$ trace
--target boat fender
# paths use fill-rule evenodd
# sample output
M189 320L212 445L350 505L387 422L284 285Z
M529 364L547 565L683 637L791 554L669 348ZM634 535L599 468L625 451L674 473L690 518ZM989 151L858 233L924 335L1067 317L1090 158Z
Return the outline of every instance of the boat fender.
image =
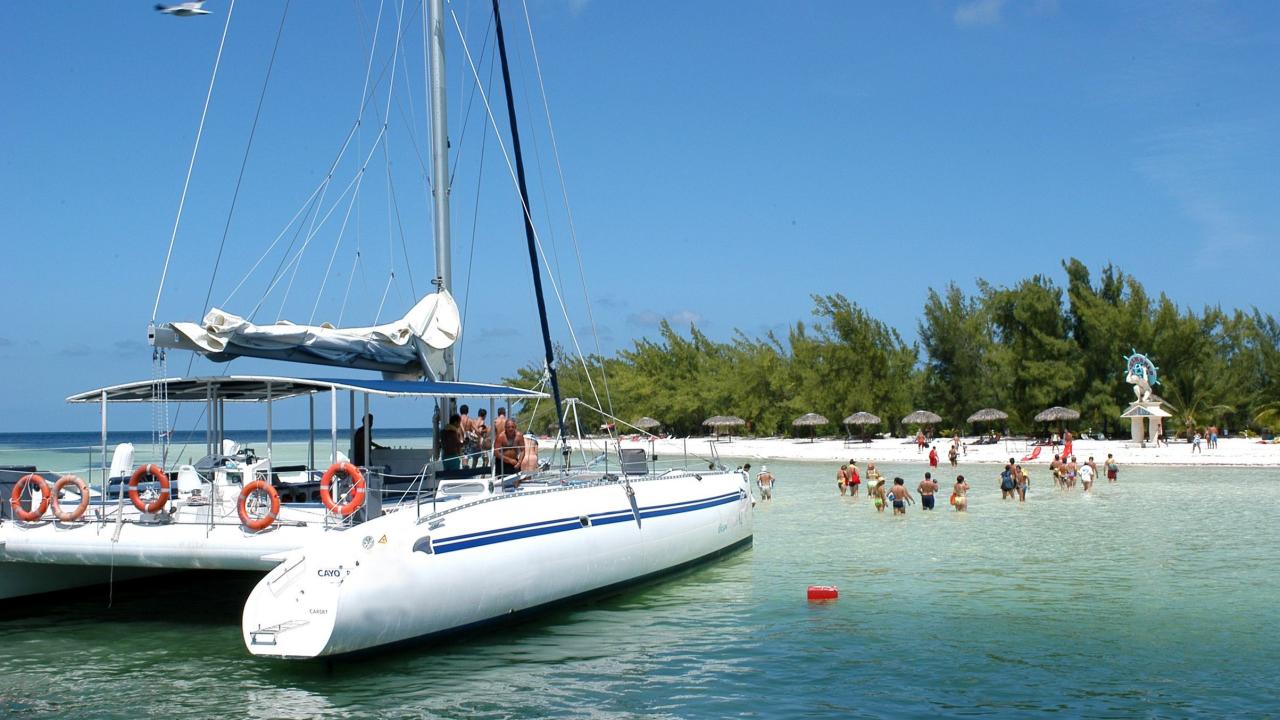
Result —
M246 484L240 492L237 506L237 510L242 523L248 530L256 532L264 530L271 526L277 518L280 510L281 501L278 493L272 485L263 479L259 479ZM249 515L247 506L249 498L256 492L265 492L270 500L270 510L260 518L253 518Z
M336 462L328 468L322 477L320 485L320 494L323 504L331 511L343 517L348 517L358 510L364 502L366 493L366 482L358 468L349 462ZM334 476L340 473L349 478L353 486L351 493L351 498L347 503L340 505L332 496L330 490Z
M52 512L58 520L65 523L79 520L88 508L90 501L90 494L87 484L76 475L64 475L57 480L52 491ZM78 505L70 511L64 511L61 507L61 493L69 485L75 485L80 498Z
M170 499L170 482L164 471L159 467L153 464L139 466L133 473L128 484L129 490L129 497L133 505L141 512L150 514L160 512ZM158 497L149 504L143 502L138 491L138 486L145 476L152 478L160 484L161 491Z
M50 488L46 480L38 474L32 473L22 476L15 484L11 496L11 505L16 516L21 520L31 522L39 519L48 508L51 498ZM37 506L33 501L31 510L24 510L21 504L23 494L27 491L28 487L33 482L41 494L41 501Z

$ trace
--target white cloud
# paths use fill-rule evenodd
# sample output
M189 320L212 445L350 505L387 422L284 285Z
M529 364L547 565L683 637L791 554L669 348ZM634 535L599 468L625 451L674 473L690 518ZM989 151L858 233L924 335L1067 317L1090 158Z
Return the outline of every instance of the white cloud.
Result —
M971 0L958 5L953 17L956 25L963 28L992 26L1001 23L1003 10L1008 0Z
M677 328L682 328L692 325L703 325L703 317L698 313L687 309L683 309L674 312L670 312L664 315L654 311L648 310L628 315L627 320L629 324L647 327L657 326L664 319Z

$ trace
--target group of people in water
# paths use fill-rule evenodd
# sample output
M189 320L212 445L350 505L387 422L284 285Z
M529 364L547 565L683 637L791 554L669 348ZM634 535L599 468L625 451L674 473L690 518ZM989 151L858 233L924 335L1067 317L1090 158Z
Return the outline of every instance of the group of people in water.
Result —
M867 493L878 513L891 507L894 515L905 514L907 505L917 502L902 477L895 477L890 485L872 462L868 463L866 473ZM855 460L851 459L838 470L836 479L840 494L857 497L863 482ZM915 490L920 496L921 507L925 510L934 510L936 506L936 495L941 491L941 485L928 471ZM957 512L967 511L969 485L962 475L957 475L949 501Z
M903 477L895 477L890 484L877 469L875 463L867 463L865 477L859 472L857 460L851 459L839 468L836 475L837 487L841 496L858 497L864 484L877 512L883 512L890 507L895 515L905 514L907 506L917 504ZM1055 455L1049 466L1052 479L1061 490L1073 490L1078 480L1082 484L1084 492L1090 492L1095 479L1103 472L1109 483L1117 482L1119 467L1113 455L1109 453L1101 470L1091 455L1085 463L1078 463L1074 455L1064 457ZM1001 499L1025 501L1030 482L1029 476L1014 458L1010 458L1000 474ZM935 510L936 497L942 490L942 485L933 476L932 471L927 471L916 489L922 510ZM958 513L967 511L970 486L963 475L957 475L949 497L949 503ZM756 479L763 500L771 499L774 477L764 465ZM741 467L750 477L750 464Z

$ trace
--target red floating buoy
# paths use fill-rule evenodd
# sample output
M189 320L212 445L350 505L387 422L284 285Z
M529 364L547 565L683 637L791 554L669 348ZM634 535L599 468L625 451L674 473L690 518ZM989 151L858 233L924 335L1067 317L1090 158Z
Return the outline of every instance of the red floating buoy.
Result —
M839 589L835 586L824 586L817 585L813 586L809 586L807 595L809 600L831 600L838 599L839 595Z

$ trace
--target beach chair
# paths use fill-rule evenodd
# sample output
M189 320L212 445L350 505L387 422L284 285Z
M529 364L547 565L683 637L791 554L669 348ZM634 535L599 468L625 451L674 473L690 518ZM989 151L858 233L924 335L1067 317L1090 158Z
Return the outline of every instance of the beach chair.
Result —
M1035 445L1032 450L1031 453L1023 457L1020 462L1028 462L1037 459L1041 452L1044 446L1039 445Z

